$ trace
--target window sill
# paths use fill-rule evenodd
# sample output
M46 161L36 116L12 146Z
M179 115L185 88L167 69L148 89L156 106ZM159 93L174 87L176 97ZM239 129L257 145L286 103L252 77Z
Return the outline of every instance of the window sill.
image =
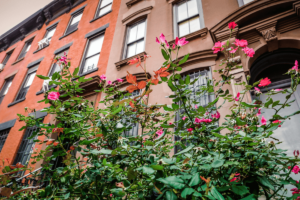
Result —
M90 21L90 23L91 23L99 19L100 18L101 18L106 15L112 12L112 10L109 11L103 14L102 15L95 18Z
M134 58L138 57L139 55L143 61L143 55L147 55L147 53L145 52L141 52L143 53L140 53L131 57L124 59L116 63L115 64L117 68L118 71L122 69L121 68L125 66L126 64L127 66L128 61L133 59Z
M24 98L20 99L9 104L8 103L8 107L10 107L25 100L27 98Z
M86 76L87 75L95 72L98 71L99 68L98 67L94 69L81 74L78 74L79 77ZM73 81L79 78L73 78L72 81Z
M76 29L65 35L64 35L58 39L60 40L69 35L77 31L78 29L79 28Z
M194 39L203 37L207 36L208 30L206 26L205 28L203 28L197 31L181 37L181 38L185 37L187 41L190 41ZM169 44L170 46L174 44L175 44L175 39L169 42Z
M43 88L42 90L39 91L35 94L38 95L45 93L44 92ZM57 86L58 85L52 85L54 86L50 86L49 89L49 90L53 88L56 88Z
M49 43L48 45L44 46L44 47L33 52L33 54L34 54L44 49L50 45Z
M11 64L12 65L14 65L18 63L23 60L24 60L25 57L24 57L20 59Z

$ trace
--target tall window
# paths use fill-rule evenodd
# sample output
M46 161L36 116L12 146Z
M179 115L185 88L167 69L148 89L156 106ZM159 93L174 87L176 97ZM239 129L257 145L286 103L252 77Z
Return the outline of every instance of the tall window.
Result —
M81 73L85 73L97 68L98 61L99 59L102 46L104 38L104 34L102 34L90 39L89 39L87 44L84 58L82 62L82 66Z
M23 83L17 96L16 101L20 100L21 99L25 98L26 95L35 77L37 68L39 67L37 66L30 68L27 73L26 77Z
M24 58L26 54L30 49L33 39L30 39L30 40L26 42L18 58L18 60Z
M3 100L6 94L7 94L12 83L12 81L14 77L14 76L11 77L5 80L5 82L0 92L0 105Z
M7 53L2 63L3 65L7 65L6 64L11 56L13 51L11 51Z
M100 0L99 6L96 14L96 18L101 16L111 11L113 0Z
M239 6L242 6L251 2L255 0L238 0Z
M0 133L0 152L1 152L4 145L7 137L9 133L10 129L9 127L9 129L1 130Z
M82 17L82 13L83 14L81 10L80 12L73 14L71 18L70 22L66 31L65 34L66 35L75 31L76 30L77 30L78 25Z
M202 16L199 11L202 10L200 0L184 0L173 6L175 14L174 15L175 19L174 20L176 25L175 26L175 36L177 36L181 37L199 30L204 26Z
M24 135L20 146L18 150L17 155L14 161L14 165L20 162L23 165L27 165L29 160L30 160L31 155L34 149L35 142L34 141L36 138L37 137L29 139L33 134L35 132L38 130L36 127L28 127L26 130Z
M56 25L55 27L51 27L53 28L47 30L45 35L44 38L47 38L50 43L51 39L53 36L56 30Z
M146 20L142 20L128 27L127 34L126 44L125 51L125 58L131 57L138 54L143 52L144 50L145 42L146 24Z

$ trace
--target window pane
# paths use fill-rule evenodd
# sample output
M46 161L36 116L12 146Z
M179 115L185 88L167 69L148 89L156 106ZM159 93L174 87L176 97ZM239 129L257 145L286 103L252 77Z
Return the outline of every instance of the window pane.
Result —
M143 38L145 34L145 22L142 22L142 23L138 25L137 39Z
M198 14L198 9L196 0L191 0L189 1L188 2L188 13L189 17L194 16L196 14Z
M97 67L98 62L100 54L99 54L97 55L96 55L87 59L86 58L85 65L83 71L83 73L91 70Z
M24 85L24 88L30 86L32 83L35 76L36 72L33 73L29 75L28 76L26 81Z
M80 21L82 16L82 13L78 15L73 17L72 21L70 25L72 25Z
M113 0L102 0L100 8L102 8L107 5L111 3L112 3Z
M12 81L10 81L6 87L5 91L4 91L3 95L6 95L12 83Z
M183 4L178 5L178 21L180 21L186 19L188 17L187 12L187 8L186 3L181 3Z
M88 57L95 54L100 52L102 47L104 36L102 35L89 41L87 54L86 57Z
M187 22L180 23L179 26L179 37L181 37L185 35L189 34L189 21L185 21Z
M189 20L190 28L190 33L194 32L198 30L200 30L200 21L199 17L194 17L196 18L193 18Z
M135 54L136 50L136 43L132 43L134 44L129 45L127 51L127 58L133 56L137 54Z
M244 5L245 4L252 2L254 0L243 0L244 1Z
M129 31L128 42L129 43L136 40L137 34L137 26L133 26L135 27L131 27Z
M45 38L51 38L54 34L56 29L55 28L50 30L49 30L46 35Z
M28 52L31 46L31 43L27 45L25 52Z
M99 13L99 17L100 16L110 11L111 11L112 4L111 4L107 6L103 8L102 7Z
M140 53L144 51L144 40L141 41L137 43L136 51L135 55Z

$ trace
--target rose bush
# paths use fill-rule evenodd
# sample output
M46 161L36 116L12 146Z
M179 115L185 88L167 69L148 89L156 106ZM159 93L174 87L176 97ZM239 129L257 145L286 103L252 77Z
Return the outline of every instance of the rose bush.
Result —
M155 40L160 46L164 62L161 68L154 72L154 76L146 81L137 81L136 77L128 72L126 79L130 85L125 89L129 92L120 91L119 87L123 80L119 79L112 83L102 74L100 91L104 97L97 108L81 96L80 84L90 80L78 76L79 67L72 74L69 69L71 64L64 58L57 58L63 67L62 71L53 74L49 83L60 87L49 90L41 102L50 105L43 111L55 115L56 124L49 125L30 117L19 115L20 119L26 122L26 127L36 126L40 129L34 135L44 136L48 139L39 142L48 144L46 151L40 151L38 155L33 156L34 162L45 159L46 163L43 167L43 185L33 191L25 191L9 197L17 199L166 199L170 200L185 199L252 200L263 196L267 199L300 199L300 183L289 176L293 173L298 174L299 153L292 157L287 156L284 149L279 149L275 146L281 142L274 139L273 134L288 118L300 113L300 111L281 117L278 112L291 104L290 99L300 81L298 70L294 68L289 71L292 87L278 91L270 90L266 93L268 97L266 103L255 99L251 102L244 102L244 96L255 88L258 99L261 94L260 89L255 86L265 87L270 84L270 80L266 78L251 85L240 83L245 89L234 96L227 90L223 90L224 85L229 84L232 77L229 72L240 67L236 58L239 53L252 57L255 52L247 47L248 43L244 40L236 40L234 44L228 42L218 42L213 46L214 53L222 53L224 57L221 69L214 71L220 75L220 81L207 80L207 85L197 88L196 96L214 95L214 100L203 107L190 89L196 80L191 80L189 75L183 77L180 72L189 55L180 60L177 59L178 51L188 43L184 38L177 38L175 43L171 48L163 34ZM167 84L173 94L169 96L173 103L169 105L149 105L148 101L152 91L160 84ZM147 80L146 59L151 59L145 55L143 59L138 57L128 62L141 68ZM225 116L218 112L224 101L232 104L231 114ZM125 132L131 130L136 123L140 125L139 136L125 137ZM272 96L278 93L287 94L284 102L273 101ZM275 113L269 120L263 116L262 110L275 109ZM294 185L292 197L287 197L286 185ZM143 90L138 96L130 97L130 93L138 90ZM63 163L58 167L54 167L53 160L59 160ZM231 32L237 26L234 22L229 25ZM171 153L175 146L180 150L175 155ZM38 75L40 79L48 80L49 77ZM21 190L15 184L12 191ZM220 118L226 119L224 123L219 123ZM265 139L273 139L268 144ZM58 138L52 138L55 132ZM174 142L174 137L181 139ZM176 117L175 123L170 122Z

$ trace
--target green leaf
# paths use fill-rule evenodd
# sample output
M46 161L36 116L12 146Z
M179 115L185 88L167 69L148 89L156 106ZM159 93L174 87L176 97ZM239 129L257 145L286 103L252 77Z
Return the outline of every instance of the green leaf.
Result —
M272 104L272 108L273 107L277 106L280 102L280 100L276 101Z
M174 155L177 155L185 153L191 150L194 146L192 143L190 146L185 149L181 151Z
M214 169L215 168L221 167L224 163L224 160L222 159L217 159L215 160L211 163L211 165Z
M167 163L168 164L172 164L176 163L176 158L167 158L163 157L163 161Z
M113 113L112 111L112 115L114 115L122 111L122 106L119 106Z
M248 196L240 200L256 200L256 198L254 198L254 194L252 194Z
M169 200L177 200L178 199L174 192L171 190L172 191L167 191L166 194L166 199Z
M195 190L192 188L186 188L182 191L181 196L181 197L186 198L187 195L191 195Z
M185 79L185 83L188 85L190 82L190 76L188 74Z
M162 81L166 82L168 79L167 77L161 77Z
M106 149L101 149L99 152L99 153L104 154L111 154L112 150Z
M274 103L273 102L273 99L271 97L271 99L263 105L267 108L268 108L270 104Z
M49 80L49 77L44 76L40 75L35 75L39 78L45 80Z
M174 111L174 110L166 105L166 106L163 107L165 111Z
M178 65L180 65L184 63L188 60L189 56L189 54L185 55L183 59L179 61Z
M232 185L232 191L237 194L241 196L245 195L245 194L249 193L248 188L247 190L246 186L240 186Z
M163 170L165 168L163 166L159 165L151 165L151 169L152 168L155 170Z
M181 179L175 176L171 176L166 178L160 178L156 180L159 181L165 184L167 184L174 188L175 189L181 189L185 187L184 181Z
M248 104L244 102L241 102L242 105L246 107L253 108L258 106L255 104Z
M172 80L173 79L169 78L168 83L168 85L172 91L176 91L178 89L173 85Z
M173 110L174 109L175 111L175 109L179 109L179 105L174 103L172 105Z
M268 177L257 177L260 183L265 186L273 190L275 189L273 185L271 184L267 178Z
M161 49L162 54L165 60L169 60L169 56L165 51L164 49Z
M241 120L240 119L238 116L236 119L237 124L236 122L237 126L242 126L247 124L248 123Z
M75 69L73 73L73 76L76 76L77 75L79 71L79 67L75 68Z
M189 184L190 187L192 187L199 184L200 182L201 181L199 172L195 174L194 174Z
M225 198L219 193L217 189L213 186L211 189L211 194L218 200L225 200Z

